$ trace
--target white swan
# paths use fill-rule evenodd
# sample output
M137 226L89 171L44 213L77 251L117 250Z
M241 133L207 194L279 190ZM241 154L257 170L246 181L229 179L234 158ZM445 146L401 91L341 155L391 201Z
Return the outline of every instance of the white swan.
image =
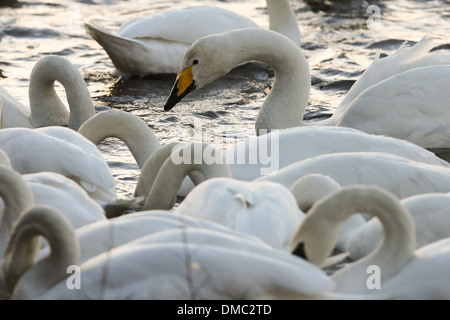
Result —
M39 172L31 174L24 174L22 177L32 191L35 204L49 205L60 211L69 221L72 227L76 229L88 224L106 219L104 209L95 201L88 194L82 187L71 179L58 173L52 172Z
M450 193L426 193L412 196L400 200L400 202L410 213L415 225L416 237L416 249L430 243L450 236L450 214L447 212L450 205ZM341 250L348 253L348 257L353 260L359 259L367 255L375 249L379 244L383 236L383 228L378 218L366 220L359 214L354 214L345 222L341 224L339 238L335 247ZM341 189L340 185L330 177L319 174L310 174L304 176L295 182L291 189L298 202L300 208L303 212L307 212L314 203L334 192Z
M175 213L213 221L240 232L253 235L263 240L272 247L288 251L291 249L292 238L304 216L304 212L300 211L293 195L287 188L279 184L266 181L250 182L227 178L213 178L205 181L196 186L174 210Z
M94 200L103 205L116 200L115 181L107 164L102 155L95 145L72 129L61 127L50 126L41 128L7 128L0 130L0 147L8 156L14 169L23 174L46 171L59 173L72 179L83 187Z
M256 23L246 17L222 8L206 6L192 6L183 8L178 8L162 11L147 17L133 19L122 25L116 35L92 22L85 23L86 32L103 47L118 71L126 76L137 75L144 76L149 74L166 73L176 73L186 50L197 38L210 34L220 33L238 28L257 27ZM300 45L300 33L297 20L288 0L266 0L269 19L269 28L287 36L296 44Z
M163 209L167 210L172 208L176 201L176 195L181 185L187 174L193 171L201 171L202 179L205 180L218 177L231 177L231 172L228 166L222 163L218 163L216 159L223 160L223 156L221 152L212 146L204 143L182 143L177 145L173 148L169 157L164 161L155 178L153 183L143 183L151 189L146 196L142 208L144 210L159 209ZM146 179L146 170L141 173L140 179Z
M393 193L400 198L404 198L418 194L436 192L450 192L450 168L420 163L405 158L390 154L379 152L343 152L334 154L327 154L315 157L294 163L275 172L257 179L254 181L272 181L280 183L289 188L300 178L309 174L319 173L330 177L336 181L340 186L347 186L353 184L376 185L381 187Z
M450 206L450 193L428 193L426 194L421 194L402 199L400 203L409 211L416 226L416 248L420 248L426 245L439 240L450 237L450 216L448 209ZM354 260L361 258L367 255L379 245L383 236L383 227L378 219L372 219L361 227L354 231L350 237L348 243L348 247L349 257Z
M348 186L332 194L313 205L297 232L292 246L302 244L307 258L315 263L319 263L330 254L334 246L339 230L339 225L356 212L365 212L373 215L381 221L384 231L384 239L381 245L368 256L347 265L335 272L331 277L336 283L334 292L358 294L384 294L396 299L450 299L450 294L448 266L450 262L450 237L415 250L415 226L410 214L393 194L381 188L374 186ZM373 275L375 268L378 272L379 279L378 290L367 284L374 285L368 278Z
M25 127L32 128L46 126L68 126L76 131L83 122L95 114L95 109L93 105L89 91L78 69L66 59L62 57L50 55L42 58L36 63L30 75L29 92L29 100L30 104L29 108L18 101L2 88L0 86L0 97L3 101L3 128L16 127ZM55 81L59 82L65 87L70 112L57 95L54 86Z
M262 296L267 297L273 292L286 291L302 296L319 295L332 289L333 284L323 271L312 264L283 251L273 249L262 242L258 242L241 235L196 228L174 228L164 232L159 232L103 253L81 264L80 290L70 290L67 285L67 267L79 264L79 248L75 234L66 220L52 208L44 206L35 206L20 216L15 225L6 249L3 270L7 287L13 299L256 299ZM47 239L51 247L51 252L46 258L33 262L40 246L36 239L41 235Z
M246 61L255 60L268 64L275 70L275 81L272 89L263 104L257 116L255 128L258 135L274 129L281 129L306 125L324 125L353 127L369 133L386 135L407 140L428 148L448 147L450 115L446 107L450 99L446 85L450 80L450 55L440 55L422 56L430 50L429 39L425 38L408 52L402 54L398 53L411 69L391 65L396 59L388 60L380 59L377 68L384 68L391 71L376 72L373 80L370 74L360 79L360 83L352 93L355 97L351 102L346 101L330 119L311 123L304 123L303 116L308 103L311 84L309 66L304 56L298 47L274 31L254 28L246 28L200 38L187 50L179 69L176 81L164 107L168 111L187 94L195 89L200 89L228 72L236 66ZM414 63L407 64L410 58Z
M242 180L250 181L299 161L316 156L329 153L346 152L372 151L389 153L420 162L441 166L450 167L448 163L431 152L408 141L382 136L371 135L355 129L342 127L320 127L308 126L275 131L263 136L247 139L224 150L224 163L228 164L233 178ZM146 171L146 175L141 175L135 190L135 196L143 196L147 195L160 167L171 152L172 145L161 146L151 128L146 125L140 117L118 110L107 110L98 113L83 123L78 132L96 144L108 137L115 137L124 141L139 165L141 172ZM193 189L194 185L187 177L180 188L178 195L185 196ZM251 162L251 157L256 162Z

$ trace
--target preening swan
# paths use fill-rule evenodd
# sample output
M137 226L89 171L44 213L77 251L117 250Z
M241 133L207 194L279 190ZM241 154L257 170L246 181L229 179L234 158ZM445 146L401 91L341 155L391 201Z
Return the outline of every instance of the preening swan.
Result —
M236 144L223 151L224 157L224 163L228 164L233 178L242 180L250 181L299 161L326 153L372 151L389 153L420 162L448 167L448 163L431 152L408 141L387 137L368 134L352 128L338 127L307 126L293 128L277 131L258 137L252 137ZM108 137L115 137L124 141L136 160L140 168L147 174L141 175L135 190L135 196L143 196L147 195L160 167L171 151L170 143L162 147L151 128L147 125L137 116L118 110L108 110L99 112L82 124L78 132L96 144ZM185 196L195 186L187 177L180 188L178 195ZM255 163L250 161L251 156L257 159ZM261 151L266 149L266 154Z
M125 143L135 159L140 169L141 169L148 158L154 151L159 149L161 145L157 137L149 126L139 117L127 112L111 109L113 110L102 111L97 113L82 124L78 130L79 133L96 145L100 144L104 139L112 137L120 139Z
M159 12L147 17L133 19L122 25L116 35L92 21L85 24L86 32L103 47L118 71L126 76L136 75L143 76L150 74L165 73L176 73L186 50L197 38L210 34L220 33L238 28L257 27L256 23L246 17L222 8L206 6L192 6L183 8L176 8ZM266 0L269 19L269 28L289 37L295 44L300 45L300 33L295 14L289 4L289 0Z
M256 299L262 296L266 297L276 292L291 292L301 296L315 296L331 290L334 285L323 271L312 264L283 251L273 249L263 243L239 234L200 228L173 228L163 232L158 232L103 253L81 264L80 290L70 290L66 282L68 265L79 265L79 248L75 233L66 220L50 207L36 206L25 212L16 222L6 250L3 271L8 289L13 299ZM51 247L51 252L47 257L35 263L34 259L39 249L39 244L36 238L41 235L47 239ZM191 274L187 282L187 273Z
M415 225L416 239L416 249L430 243L450 236L450 214L447 212L450 205L450 194L446 193L424 193L402 199L399 201L410 213ZM354 214L340 226L339 237L336 247L342 251L347 252L350 259L356 260L367 255L379 245L383 236L383 228L378 218L371 219L367 221L359 214ZM304 176L295 182L291 189L299 204L300 209L306 213L314 203L334 192L341 189L341 186L334 180L327 176L319 174L310 174Z
M22 104L0 87L0 97L3 101L3 128L16 127L24 127L33 128L45 126L68 126L76 131L83 122L95 114L95 109L87 86L78 69L66 59L62 57L50 55L40 59L34 66L30 76L29 91L29 107ZM59 82L65 87L70 112L57 95L54 85L55 80Z
M355 184L376 185L385 189L393 193L398 197L402 199L416 194L436 192L450 192L450 168L420 163L395 155L379 152L341 152L343 153L329 154L322 155L294 163L275 172L257 179L254 181L264 180L278 182L289 188L300 178L306 175L317 173L328 176L336 181L339 185L344 186Z
M426 53L431 49L427 37L417 44L418 48L410 48L411 53L397 54L407 61L414 58L420 62L408 64L413 68L402 72L403 68L391 66L391 62L397 62L396 58L386 61L379 59L377 69L384 61L383 68L391 68L391 72L379 72L374 75L375 81L369 74L360 80L361 82L351 94L356 96L351 102L347 101L332 118L307 124L302 119L308 103L311 83L309 65L299 47L277 33L269 30L253 28L245 28L203 37L194 42L186 52L178 72L177 79L163 109L170 110L187 94L195 89L200 89L228 72L236 66L244 62L255 60L265 63L275 70L275 81L257 116L255 128L258 135L274 129L281 129L306 125L323 125L353 127L369 133L385 135L407 140L427 148L448 147L450 115L447 106L450 100L450 93L445 88L450 79L450 55L437 55L433 58L417 57L417 55ZM428 50L419 50L424 47Z
M35 204L49 205L60 211L68 220L75 229L97 221L101 221L106 219L104 209L94 200L90 196L82 187L71 179L58 173L52 172L40 172L36 173L21 175L33 193Z
M416 250L415 225L408 211L392 193L376 186L349 186L331 194L313 205L296 233L293 243L294 247L302 244L307 258L315 263L319 263L331 253L337 238L340 224L356 212L364 212L375 216L382 222L384 233L384 240L378 248L369 255L357 261L351 263L336 271L331 277L335 281L336 285L333 291L342 293L363 294L385 294L398 299L450 299L448 264L450 264L450 238L443 239ZM377 290L369 289L368 278L373 270L369 268L377 268L380 281Z
M231 172L228 166L222 163L224 161L216 162L217 159L223 160L223 156L221 152L210 145L202 143L182 143L177 146L171 151L171 155L164 161L151 187L149 192L146 196L142 208L143 210L160 209L170 210L175 203L177 193L183 181L189 172L196 171L200 171L205 180L218 177L231 177ZM145 179L146 173L144 170L141 174ZM147 187L150 184L146 183Z
M102 155L95 145L72 129L61 127L50 126L41 128L7 128L0 130L0 147L8 156L14 169L22 174L33 173L44 171L57 172L72 179L83 187L91 197L102 206L116 200L115 181L107 164Z
M428 193L426 194L420 194L402 199L401 203L410 213L414 221L416 228L416 248L420 248L426 245L439 240L450 237L450 215L448 209L450 206L450 193ZM349 257L354 260L361 258L367 255L377 247L381 241L383 234L383 227L378 219L371 219L360 228L354 231L348 242L348 247Z
M196 186L175 209L175 213L213 221L237 231L255 236L263 240L272 247L288 251L291 249L292 238L305 214L299 209L292 193L285 187L279 184L266 181L247 182L229 178L214 178L205 181Z

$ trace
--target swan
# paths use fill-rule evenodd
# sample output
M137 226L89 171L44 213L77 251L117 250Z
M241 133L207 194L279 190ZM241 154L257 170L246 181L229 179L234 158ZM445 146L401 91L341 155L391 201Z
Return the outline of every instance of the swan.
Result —
M430 48L428 39L424 38L406 53L398 53L408 64L408 58L416 62L409 64L410 69L396 67L390 63L398 60L378 59L377 68L391 69L391 73L386 71L375 74L376 81L368 75L358 80L363 83L358 85L352 93L357 96L350 102L346 101L331 118L311 123L305 123L302 118L308 103L311 82L308 62L299 48L276 32L255 28L245 28L203 37L194 42L186 52L178 72L176 80L163 110L170 110L189 92L200 89L227 73L238 64L253 60L263 62L275 70L275 81L257 116L255 127L257 136L275 129L282 129L306 125L323 126L321 125L352 127L368 133L390 136L410 141L426 148L448 147L448 125L450 121L450 114L446 109L450 96L446 86L450 78L450 55L429 55L432 57L422 57Z
M189 172L196 171L201 171L202 179L206 180L218 177L231 177L231 173L229 168L226 164L215 162L216 159L223 160L223 156L220 151L208 144L202 143L182 143L176 145L172 150L170 156L164 161L155 178L151 186L149 182L145 183L140 183L150 187L150 191L146 196L142 206L142 210L163 209L167 210L172 208L176 201L177 192L186 176ZM139 180L146 179L146 170L141 173Z
M0 147L9 157L12 167L21 174L34 173L46 171L59 173L72 179L83 187L91 197L101 205L105 205L116 200L115 181L108 166L101 153L95 145L74 130L64 127L49 126L40 128L5 128L0 131Z
M133 75L145 76L150 74L167 73L176 73L179 65L187 48L198 38L210 34L219 33L238 28L257 27L256 23L244 16L222 8L209 6L192 6L181 8L176 8L162 11L147 17L132 19L121 26L117 34L112 33L92 21L85 23L85 27L88 34L103 47L113 63L117 71L126 77ZM270 28L285 35L298 46L300 45L300 33L295 14L289 4L289 0L266 0Z
M449 299L450 295L448 265L450 261L450 238L446 238L427 245L416 250L415 224L407 209L403 206L395 195L377 186L363 186L359 185L344 187L315 203L301 224L294 238L293 247L302 244L307 259L317 264L321 262L333 249L339 230L339 225L356 212L366 212L378 218L383 225L384 235L382 243L370 255L351 263L336 271L331 277L335 283L334 292L358 294L387 294L393 299ZM368 278L372 273L367 271L375 266L379 270L380 284L377 290L370 289L368 285Z
M280 183L289 188L300 178L309 174L322 174L330 177L343 187L353 184L377 185L393 193L401 199L421 193L450 192L450 170L446 167L424 164L391 154L379 152L342 152L334 154L326 154L294 163L271 174L260 177L253 181L272 181Z
M292 238L304 216L303 212L299 210L293 194L285 187L277 183L266 181L249 182L226 177L209 179L196 186L174 210L175 213L213 221L237 231L259 237L272 247L288 251L291 249Z
M71 224L72 227L76 229L88 224L106 219L104 211L101 205L94 201L82 187L71 179L58 173L52 172L40 172L31 174L24 174L22 177L32 191L35 204L43 204L52 206L62 212Z
M224 162L229 166L233 178L241 180L250 181L299 161L316 156L329 153L367 151L382 151L432 165L450 167L448 163L429 151L410 142L390 137L372 135L352 128L336 127L307 126L286 129L269 133L259 137L249 138L223 150ZM161 146L153 131L139 117L120 110L109 110L99 112L83 123L78 132L97 145L104 139L110 137L115 137L125 142L142 171L147 171L144 175L140 175L135 191L135 197L147 195L160 167L170 153L176 142ZM197 185L188 178L182 182L178 195L184 197ZM265 146L268 154L260 154ZM249 160L253 156L257 159L253 163ZM263 158L271 154L275 156Z
M416 249L430 243L450 236L450 232L448 227L450 224L450 216L447 211L450 204L450 193L425 193L408 197L400 200L400 202L410 213L416 227ZM367 255L375 249L379 244L383 236L383 231L381 223L377 218L365 220L360 214L354 214L345 222L341 224L339 238L335 247L344 252L348 252L348 258L355 260L359 259ZM334 192L341 189L341 186L334 180L328 176L320 174L310 174L304 176L295 182L290 189L296 198L299 206L302 211L307 213L314 203Z
M262 296L270 295L272 291L286 291L293 292L300 296L315 296L331 290L334 284L323 271L310 263L283 251L273 249L269 246L244 236L199 228L173 228L164 232L159 232L118 247L90 259L80 265L81 285L79 290L70 290L67 285L67 266L78 265L80 252L75 233L67 221L53 208L46 206L34 206L22 214L15 224L5 252L3 269L6 285L13 299L228 299L256 299ZM34 263L39 246L38 235L46 238L51 248L50 255ZM188 257L188 267L186 270L186 257ZM190 280L186 280L188 272Z
M448 211L450 204L450 193L425 193L401 199L401 203L410 213L414 221L416 228L416 250L431 243L450 237L450 215ZM361 258L367 255L376 248L381 241L383 234L382 225L378 219L372 219L356 230L355 229L348 241L348 246L349 258L356 260Z
M45 126L68 126L76 131L83 122L95 114L95 109L88 89L78 69L66 59L62 57L53 55L49 55L40 59L34 66L30 76L29 91L29 97L30 107L24 105L11 96L7 91L0 87L0 99L3 100L3 128L18 127L22 127L33 128ZM65 87L70 113L57 95L54 85L55 80L59 82Z

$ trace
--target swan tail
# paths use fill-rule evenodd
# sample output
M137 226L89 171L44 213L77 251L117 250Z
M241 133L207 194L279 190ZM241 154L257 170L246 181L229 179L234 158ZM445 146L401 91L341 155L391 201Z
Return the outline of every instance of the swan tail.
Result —
M95 23L91 21L84 24L85 25L86 32L96 41L101 45L108 55L117 70L125 75L142 75L142 65L143 61L139 61L137 58L148 55L149 51L143 44L136 40L128 38L124 38L114 34Z

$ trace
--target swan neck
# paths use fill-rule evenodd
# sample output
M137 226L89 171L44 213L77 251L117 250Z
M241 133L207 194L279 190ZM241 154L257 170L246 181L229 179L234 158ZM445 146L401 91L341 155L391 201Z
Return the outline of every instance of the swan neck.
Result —
M269 19L269 29L280 33L286 36L298 46L300 46L300 37L301 37L297 20L295 14L290 5L289 0L266 0L267 8Z
M111 137L120 139L125 143L135 159L141 170L146 160L157 150L162 146L153 131L137 116L118 110L110 110L108 111L100 112L83 123L79 128L78 132L92 142L97 145L107 138Z
M287 38L267 29L263 31L257 28L240 31L229 32L228 35L232 38L228 42L232 53L224 59L236 59L230 63L234 66L254 60L264 63L271 67L275 73L275 80L271 91L260 109L256 122L257 135L262 130L281 129L303 125L303 115L308 104L310 89L310 72L308 63L300 48Z
M368 213L378 218L383 226L384 232L384 240L380 246L373 252L369 255L359 260L336 272L333 277L337 284L337 290L341 290L345 292L349 283L356 283L358 277L360 281L358 285L362 286L363 291L367 291L366 282L368 276L367 271L369 266L376 265L381 271L381 281L388 279L409 262L414 255L415 245L415 226L410 214L402 205L396 197L379 188L347 188L340 195L333 200L327 203L327 208L321 208L333 213L337 223L341 224L356 213Z
M25 181L19 173L5 166L1 165L0 168L0 184L3 186L0 190L0 196L4 202L4 213L0 222L0 254L3 254L4 249L6 242L9 237L14 224L17 219L23 211L34 204L34 197L32 192Z
M77 68L65 59L55 56L48 56L37 62L30 75L29 96L31 120L34 127L57 125L67 125L74 130L78 130L79 126L86 120L95 114L95 110L87 86ZM67 109L57 94L54 85L55 80L63 85L65 89L70 112Z
M23 299L33 298L49 289L67 276L67 267L78 264L80 255L78 242L69 222L56 210L49 206L37 205L24 212L16 223L6 246L3 264L3 272L7 288L14 298ZM51 251L49 255L36 263L36 257L41 247L40 242L41 235L48 241Z
M174 148L172 154L163 164L146 198L142 209L146 210L161 209L166 210L171 209L175 201L177 192L186 176L191 172L197 170L201 172L206 179L218 177L231 177L231 171L228 166L224 162L224 158L222 153L210 145L199 143L194 143L178 148ZM214 154L214 163L209 162L210 158L204 156Z

